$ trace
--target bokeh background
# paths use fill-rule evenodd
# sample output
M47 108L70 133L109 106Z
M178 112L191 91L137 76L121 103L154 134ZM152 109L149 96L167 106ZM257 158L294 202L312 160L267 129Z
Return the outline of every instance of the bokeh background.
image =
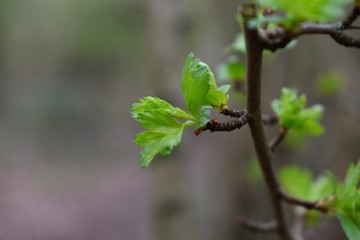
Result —
M248 129L228 133L211 134L207 132L195 137L190 130L184 134L182 143L169 158L157 157L148 170L140 169L138 147L133 144L133 136L142 130L130 117L130 106L140 97L153 95L163 98L177 106L185 106L180 91L182 66L188 53L192 51L214 70L228 58L224 50L240 31L235 16L239 0L183 0L1 0L0 5L0 239L10 240L195 240L276 239L274 235L268 236L250 233L236 225L235 218L241 214L253 219L268 220L272 215L266 188L251 172L254 153ZM264 62L264 82L263 108L266 113L271 113L270 102L279 95L282 86L294 87L307 94L309 104L321 103L327 107L323 121L327 131L322 137L308 139L296 149L283 143L275 154L275 165L294 164L309 168L317 175L325 168L332 170L340 179L344 176L348 163L356 161L360 155L360 113L359 50L339 47L328 37L301 37L296 48L266 58ZM344 79L343 87L335 94L328 96L317 94L313 79L330 70L338 72ZM326 219L313 239L346 239L336 220ZM240 109L244 106L234 92L231 98L231 107ZM276 133L276 128L269 127L269 139Z

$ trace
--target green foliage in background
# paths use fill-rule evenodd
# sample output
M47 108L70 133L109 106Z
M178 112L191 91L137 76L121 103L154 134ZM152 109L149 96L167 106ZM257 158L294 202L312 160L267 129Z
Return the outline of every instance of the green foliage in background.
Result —
M220 65L218 68L218 76L219 80L241 81L245 81L246 73L246 67L245 63L244 63L236 58L237 57L231 56L225 63Z
M322 116L323 112L323 107L320 105L315 105L311 107L305 108L307 100L305 95L298 96L297 92L294 90L286 88L282 88L281 95L280 99L273 100L271 105L273 110L277 115L279 117L280 125L284 128L288 130L292 130L310 134L313 135L319 135L323 133L324 129L319 121Z
M269 7L279 11L283 11L284 13L280 20L276 19L278 21L279 21L288 28L305 21L312 21L321 23L330 21L338 18L344 15L345 11L345 6L348 4L353 3L353 0L295 0L297 1L289 0L256 0L262 7Z
M351 240L358 240L360 237L360 191L359 187L360 177L360 159L357 164L351 164L347 172L344 182L342 182L336 179L331 172L328 172L324 175L322 175L315 179L310 171L298 168L294 166L282 168L279 173L279 179L287 192L299 198L311 201L317 201L320 205L328 208L330 212L337 216L347 236Z
M325 96L330 96L334 95L338 93L342 90L344 86L345 80L343 75L337 72L327 72L318 76L318 77L315 82L315 89L320 95Z

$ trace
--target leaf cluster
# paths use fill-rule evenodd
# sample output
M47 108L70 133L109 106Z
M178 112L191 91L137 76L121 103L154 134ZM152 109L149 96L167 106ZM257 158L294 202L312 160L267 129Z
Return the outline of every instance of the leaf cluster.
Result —
M296 0L296 1L290 0L256 0L262 7L271 8L282 13L281 16L275 19L277 23L279 22L291 29L293 26L305 21L310 21L317 22L321 23L331 21L344 15L346 5L351 3L354 1L352 0Z
M213 107L218 109L227 104L228 97L227 92L230 85L225 85L219 88L216 85L214 76L209 67L198 59L194 59L194 55L190 53L187 58L183 69L182 86L182 91L188 112L173 106L164 100L154 97L145 97L138 102L132 105L131 112L132 117L146 130L140 133L135 136L135 143L139 146L143 147L140 153L141 156L140 161L142 167L148 167L155 156L159 154L167 156L172 152L173 148L179 145L182 135L184 129L190 126L195 126L196 130L202 127L210 120L210 108Z
M285 167L280 170L279 175L280 181L287 192L299 198L311 201L317 201L320 205L329 209L329 212L335 214L339 220L346 234L350 240L355 240L360 239L360 191L359 187L360 177L360 159L357 164L351 164L347 172L344 182L338 181L331 172L327 171L325 175L322 175L315 179L310 171L293 166L289 167ZM308 215L314 217L314 211L313 214ZM301 212L306 211L303 208Z
M323 114L323 107L320 105L315 105L311 107L305 108L307 100L305 95L298 96L297 92L294 90L286 88L283 88L281 94L280 99L273 100L271 105L273 110L279 118L280 125L284 128L288 130L292 129L292 130L313 135L319 135L323 133L324 129L319 121Z

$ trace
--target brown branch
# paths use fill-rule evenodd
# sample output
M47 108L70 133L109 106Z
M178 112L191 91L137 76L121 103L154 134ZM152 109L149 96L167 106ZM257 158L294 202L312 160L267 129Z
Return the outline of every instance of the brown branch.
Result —
M240 110L228 109L227 106L224 105L221 109L221 114L235 118L239 118L243 116L245 114L249 114L245 111L247 110Z
M287 129L286 129L282 127L279 130L278 135L270 141L269 146L270 150L273 152L274 152L276 148L283 140L286 137L287 133Z
M281 204L281 200L278 194L279 189L279 185L274 173L270 151L267 145L267 142L262 121L261 100L261 73L262 55L264 47L256 29L252 29L248 27L248 21L256 17L256 8L254 4L243 4L240 9L240 13L243 18L246 47L246 60L247 74L246 78L247 84L247 111L253 118L248 122L255 147L257 155L267 186L269 190L272 204L278 226L277 229L277 233L282 240L288 240L292 238L289 235Z
M322 206L321 202L317 201L313 202L300 199L297 198L289 195L281 191L279 191L279 196L285 201L291 204L301 206L309 210L317 210L323 213L327 213L329 209L323 206Z
M342 22L344 28L349 28L352 24L357 18L360 14L360 9L356 6L354 6L352 10L345 18Z
M204 131L209 130L212 132L216 132L225 131L227 132L232 131L236 129L239 129L247 123L251 118L249 114L245 111L243 111L242 116L237 119L231 121L225 122L220 122L216 120L212 120L207 123L200 131Z
M305 22L301 24L301 26L297 32L290 32L280 27L273 29L259 29L259 35L262 42L265 48L272 51L283 48L292 40L302 35L315 34L323 34L330 35L337 43L346 47L351 47L360 48L360 39L356 39L346 34L344 31L345 30L357 29L351 25L358 17L360 14L360 4L357 2L350 13L341 21L334 23L319 24L312 22Z
M346 47L351 47L360 48L360 39L355 39L349 36L342 32L337 32L339 33L333 34L331 36L335 41L341 45L345 46Z
M277 230L277 225L275 221L265 222L261 222L252 220L242 217L238 217L236 221L237 221L237 223L243 227L244 227L249 230L257 232L272 232Z

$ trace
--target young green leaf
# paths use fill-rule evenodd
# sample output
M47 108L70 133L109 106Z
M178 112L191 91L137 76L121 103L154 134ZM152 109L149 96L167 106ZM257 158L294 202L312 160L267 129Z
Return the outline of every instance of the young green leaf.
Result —
M277 99L272 102L272 107L274 111L278 116L280 121L280 125L288 130L292 129L296 131L313 135L319 135L325 131L319 121L322 116L323 112L323 107L320 105L315 105L309 108L305 108L306 104L306 99L305 95L297 96L297 92L294 90L283 88L280 99Z
M353 0L319 0L315 1L303 0L292 1L286 0L258 0L258 1L262 7L268 7L272 8L276 10L282 11L286 14L282 17L284 18L282 24L289 28L296 24L306 21L323 22L327 22L343 16L345 11L345 6L353 2Z
M299 198L306 199L308 200L311 187L313 181L313 177L310 171L301 169L297 167L293 166L294 167L285 167L281 168L279 175L280 182L281 182L285 190L289 193Z
M196 124L196 119L192 116L179 108L173 107L172 105L161 99L153 97L146 97L142 99L139 99L139 103L133 104L131 111L132 116L146 131L136 135L135 138L135 142L138 146L142 146L143 148L140 153L141 157L140 162L142 167L148 167L155 156L160 153L161 155L166 156L170 154L174 147L178 146L181 140L182 133L185 127ZM188 120L183 123L180 122L176 119Z
M210 69L208 65L202 62L198 59L194 59L193 53L190 53L187 58L183 69L182 86L182 90L186 105L189 111L192 115L198 119L200 118L200 111L203 106L211 106L217 108L221 108L222 105L227 105L228 97L226 93L223 88L218 88L216 84L214 76Z
M203 104L208 93L210 89L210 81L214 78L209 67L205 63L201 63L199 59L194 59L194 54L190 53L187 58L183 69L182 80L182 90L186 105L187 108L192 115L199 118L200 109Z
M339 212L338 211L337 216L345 233L349 240L356 240L360 239L360 221L358 221L349 215L345 213L341 212Z

